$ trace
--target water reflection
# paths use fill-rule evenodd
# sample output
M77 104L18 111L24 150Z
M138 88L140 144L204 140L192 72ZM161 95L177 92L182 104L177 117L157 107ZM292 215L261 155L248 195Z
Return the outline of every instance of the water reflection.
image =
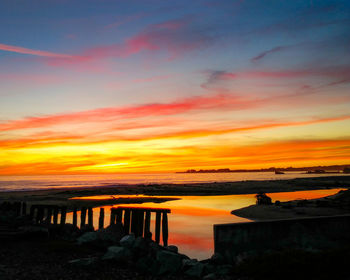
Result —
M213 252L213 224L244 222L250 221L249 220L229 214L233 210L248 206L255 203L255 194L247 195L232 195L210 196L165 196L168 197L176 197L181 199L159 203L154 203L150 202L139 204L119 204L113 206L137 207L170 208L172 213L168 215L169 229L169 244L173 244L179 247L179 251L193 258L204 259L210 257ZM340 189L332 189L330 190L321 190L275 193L267 194L274 200L286 201L297 199L311 199L331 195L337 193ZM109 226L110 216L109 218L111 206L103 206L105 209L105 226ZM97 228L99 208L94 208L94 227ZM79 199L89 199L93 198L98 199L110 199L112 196L97 196L93 197L84 197ZM127 195L121 196L115 195L115 197L140 197L140 195ZM151 230L154 236L154 218L152 216ZM68 223L72 221L72 214L70 213L67 218ZM80 216L78 213L78 225Z

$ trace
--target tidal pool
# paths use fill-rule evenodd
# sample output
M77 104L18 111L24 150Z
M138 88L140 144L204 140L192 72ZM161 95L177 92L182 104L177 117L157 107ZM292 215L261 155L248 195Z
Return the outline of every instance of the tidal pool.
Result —
M229 195L207 196L156 196L159 197L175 197L180 199L160 203L146 202L148 203L126 204L119 204L94 208L94 227L97 228L99 208L105 208L105 227L109 225L110 217L110 208L119 206L134 207L171 208L171 214L168 214L169 232L169 244L178 246L180 252L187 255L192 258L203 259L209 258L213 253L214 249L213 234L213 224L249 222L252 221L230 214L231 211L254 204L256 200L254 194L246 195ZM320 190L273 193L267 194L274 200L286 201L300 199L314 199L334 194L343 189L329 189L325 190ZM112 196L106 196L80 197L74 199L110 199ZM121 197L145 197L142 195L112 195L116 198ZM72 222L72 212L67 215L67 222ZM152 216L151 230L154 235L154 216ZM80 224L80 215L78 215L78 224Z

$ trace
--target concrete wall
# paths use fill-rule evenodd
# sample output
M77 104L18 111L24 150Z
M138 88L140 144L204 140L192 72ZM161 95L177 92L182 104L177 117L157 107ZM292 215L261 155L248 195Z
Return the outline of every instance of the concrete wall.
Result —
M277 250L290 248L313 249L320 250L330 248L334 248L350 242L350 215L341 215L343 216L320 217L280 220L276 220L256 222L225 224L214 225L214 241L215 251L225 256L226 260L233 261L237 255L244 253L255 254L269 250Z

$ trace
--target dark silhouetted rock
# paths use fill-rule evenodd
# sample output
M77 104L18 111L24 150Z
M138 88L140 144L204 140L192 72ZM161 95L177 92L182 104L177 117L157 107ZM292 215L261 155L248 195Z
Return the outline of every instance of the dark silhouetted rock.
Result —
M193 265L188 269L185 271L185 275L192 277L200 278L202 276L204 269L205 265L199 262L197 262L197 263Z
M170 245L164 248L168 249L166 250L176 253L178 253L178 247L174 245Z
M112 247L108 247L108 249L106 253L102 258L102 260L109 260L126 261L132 258L132 254L131 250L125 247L115 246L110 246Z
M91 243L98 241L99 237L97 232L86 232L78 238L77 239L77 243L80 245L84 244Z
M49 236L49 231L46 227L38 226L23 226L18 228L22 233L24 237L29 238L48 238Z
M132 234L128 235L127 235L122 238L121 239L119 242L122 247L131 248L133 247L135 240L135 236Z
M217 265L222 264L226 263L225 262L225 258L219 253L215 253L215 255L214 253L210 259L210 263L213 264Z
M171 274L175 274L179 272L182 266L182 257L178 254L169 251L163 250L157 252L157 256L156 258L160 266L159 265L158 275Z
M82 258L69 261L69 264L77 266L89 266L95 263L96 263L97 259L96 257L93 257L89 258Z
M98 230L98 237L103 241L110 242L111 244L115 244L119 242L123 237L125 235L124 231L124 228L121 223L120 225L119 223L117 224L113 224L109 226L106 228Z

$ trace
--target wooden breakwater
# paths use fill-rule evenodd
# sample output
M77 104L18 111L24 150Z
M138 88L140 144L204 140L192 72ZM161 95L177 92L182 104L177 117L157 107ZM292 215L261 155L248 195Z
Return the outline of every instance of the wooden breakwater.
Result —
M125 207L118 206L120 207L112 207L110 211L110 221L109 225L113 225L119 223L123 225L126 234L134 233L136 237L140 236L150 238L152 237L151 226L152 216L155 216L154 223L155 240L159 245L161 235L165 247L168 243L168 218L167 214L171 213L171 209L159 208ZM15 216L24 216L28 214L33 224L42 225L65 225L67 220L67 207L63 206L42 204L35 204L30 206L29 214L27 211L27 204L24 202L4 202L0 204L0 211L10 212ZM79 209L75 206L72 211L72 224L77 227L93 230L94 212L92 207L82 207ZM98 220L98 229L103 229L105 222L105 208L100 208ZM80 225L78 225L78 216L80 213Z
M214 225L214 244L215 252L219 253L225 257L228 261L234 261L237 256L241 254L257 254L271 250L294 249L305 249L320 250L340 247L346 244L350 244L350 214L344 215L321 217L314 217L294 219L276 220L240 223Z

